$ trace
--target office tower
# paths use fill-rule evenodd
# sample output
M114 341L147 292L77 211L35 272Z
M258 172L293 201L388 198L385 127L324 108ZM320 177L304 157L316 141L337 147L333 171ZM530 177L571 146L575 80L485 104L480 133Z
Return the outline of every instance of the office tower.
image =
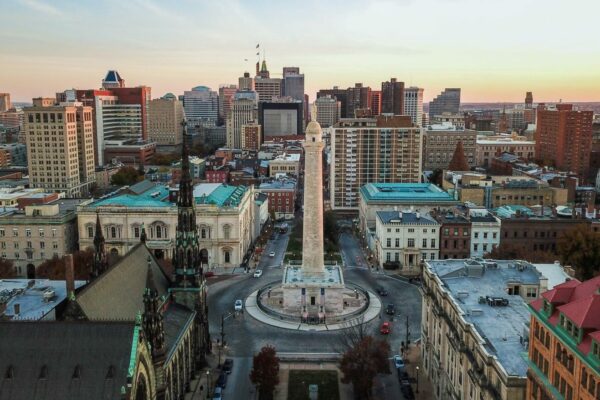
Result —
M413 87L412 86L408 88L404 88L404 110L403 115L409 115L415 125L420 126L422 122L423 108L423 88Z
M404 111L404 82L398 82L395 78L391 78L390 81L382 82L381 87L381 95L382 113L397 115L403 115Z
M541 103L537 109L537 117L535 138L536 158L540 160L547 165L552 165L562 170L576 173L580 178L587 179L590 162L590 154L592 143L592 133L593 111L576 111L571 104L558 104L554 106L547 106Z
M283 67L283 95L300 101L304 101L304 74L300 74L298 67Z
M258 151L262 143L261 125L255 122L249 122L242 125L241 130L242 130L241 139L241 148L244 150L251 150Z
M473 130L459 129L451 124L429 125L423 139L423 169L428 171L448 169L458 142L461 142L464 153L470 166L473 167L477 165L476 153L477 139L477 131Z
M274 97L281 97L281 90L282 80L278 78L265 78L258 76L255 80L255 90L258 94L258 98L259 102L268 101L272 101Z
M109 70L106 75L104 79L102 81L102 86L100 86L104 89L121 88L125 87L125 82L121 77L117 70Z
M26 136L30 185L34 188L42 188L49 191L65 192L68 197L80 197L88 194L90 187L95 181L95 168L93 138L93 127L92 108L84 106L80 103L64 103L60 105L50 104L43 99L34 99L34 106L25 109L24 131Z
M365 87L360 83L356 83L354 87L347 89L348 94L347 98L348 100L346 114L350 117L355 117L356 110L361 109L370 109L371 87Z
M189 91L184 91L184 108L189 127L198 127L196 126L211 127L216 126L218 118L218 96L217 92L213 91L209 88L205 86L198 86Z
M526 92L525 103L525 108L528 109L532 109L533 107L533 99L532 92Z
M258 120L263 128L263 136L265 140L275 136L285 136L302 135L303 131L303 102L287 98L283 98L276 101L264 102L259 102Z
M10 93L0 93L0 112L3 112L7 111L12 108L10 97Z
M231 114L227 122L226 131L228 148L241 148L242 140L242 126L257 119L257 96L256 92L248 91L240 91L235 94L232 104Z
M317 99L321 97L328 96L335 98L340 102L341 108L340 118L347 118L349 117L346 112L348 107L348 91L345 89L341 89L335 85L332 89L322 89L317 92Z
M160 145L178 145L182 143L183 129L181 122L185 119L185 115L183 105L172 93L169 93L161 98L151 100L149 110L150 121L149 122L149 139Z
M447 88L432 101L429 104L429 119L433 119L434 115L440 115L446 112L447 113L456 114L459 112L460 104L460 96L461 88Z
M341 119L332 131L331 144L331 163L330 186L331 205L333 209L357 209L359 204L359 190L363 185L374 182L383 183L397 182L403 183L421 182L422 129L414 126L409 116L390 116L382 115L374 118L362 119Z
M242 77L239 77L238 82L239 91L240 90L255 90L255 87L254 78L250 76L249 72L245 72Z
M328 95L326 96L317 98L314 103L316 119L322 128L330 127L334 125L338 122L340 118L341 108L341 103L334 97Z
M382 101L381 91L373 91L372 89L371 94L371 98L369 104L370 109L373 116L381 115Z
M237 85L221 85L219 88L218 102L219 104L219 124L223 125L230 115L233 98L237 90Z

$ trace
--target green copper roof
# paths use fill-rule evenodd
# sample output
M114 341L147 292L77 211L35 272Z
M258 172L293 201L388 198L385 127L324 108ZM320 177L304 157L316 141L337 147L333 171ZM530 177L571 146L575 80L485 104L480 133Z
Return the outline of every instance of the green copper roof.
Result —
M150 198L140 195L138 196L134 195L126 194L102 200L91 205L93 207L113 206L132 207L170 207L173 205L171 203L162 201L157 199Z
M404 202L418 203L421 202L430 202L434 201L443 203L447 202L454 203L458 203L450 194L444 191L434 184L424 183L369 183L364 185L360 188L360 192L363 199L367 201Z
M246 187L242 185L238 186L234 186L222 184L217 187L208 194L205 193L199 196L195 196L195 200L196 204L210 204L220 206L238 206L240 203L246 191Z

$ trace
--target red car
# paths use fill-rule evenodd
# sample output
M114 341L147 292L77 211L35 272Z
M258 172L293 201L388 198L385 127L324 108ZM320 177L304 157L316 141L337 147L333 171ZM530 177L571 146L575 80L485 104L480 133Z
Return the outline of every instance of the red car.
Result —
M391 326L390 322L385 322L381 325L380 332L382 334L390 334L391 332Z

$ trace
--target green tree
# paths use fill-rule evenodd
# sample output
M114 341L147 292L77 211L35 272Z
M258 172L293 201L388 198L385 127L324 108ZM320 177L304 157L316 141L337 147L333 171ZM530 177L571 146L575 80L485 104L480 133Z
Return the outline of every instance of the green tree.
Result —
M279 359L276 355L276 351L274 347L268 345L263 347L259 353L254 356L253 361L253 367L250 373L250 381L258 387L259 399L264 400L269 400L273 399L273 393L275 388L279 383Z
M111 184L121 186L126 185L131 185L136 183L141 180L137 169L131 166L126 166L121 168L118 172L111 177Z
M571 265L575 270L577 278L581 280L586 280L592 278L600 273L600 233L591 231L588 227L579 227L572 230L565 232L558 242L558 253L563 265Z
M2 279L13 278L17 276L15 270L13 261L2 258L0 258L0 279Z
M526 245L520 246L504 243L499 244L501 245L495 247L491 252L485 254L483 258L487 258L499 260L526 260L524 261L543 263L556 261L557 255L550 252L542 251L528 251L525 246Z
M323 217L324 227L324 235L325 239L337 245L339 230L337 224L336 218L334 212L330 210L325 212Z
M373 380L377 374L384 373L389 373L389 361L390 347L388 341L375 339L371 336L366 336L361 339L344 353L340 362L340 369L343 374L342 383L352 383L356 399L372 399L371 392L373 384Z

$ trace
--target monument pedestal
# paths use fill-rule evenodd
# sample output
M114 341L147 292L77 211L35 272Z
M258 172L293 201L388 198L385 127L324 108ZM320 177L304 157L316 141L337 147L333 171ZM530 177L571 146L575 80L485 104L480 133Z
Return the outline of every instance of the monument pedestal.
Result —
M319 316L319 314L324 316L334 314L338 315L344 312L344 299L343 294L345 287L341 270L339 266L326 266L322 272L318 271L313 272L298 266L287 266L284 273L282 285L283 295L283 312L311 317Z

